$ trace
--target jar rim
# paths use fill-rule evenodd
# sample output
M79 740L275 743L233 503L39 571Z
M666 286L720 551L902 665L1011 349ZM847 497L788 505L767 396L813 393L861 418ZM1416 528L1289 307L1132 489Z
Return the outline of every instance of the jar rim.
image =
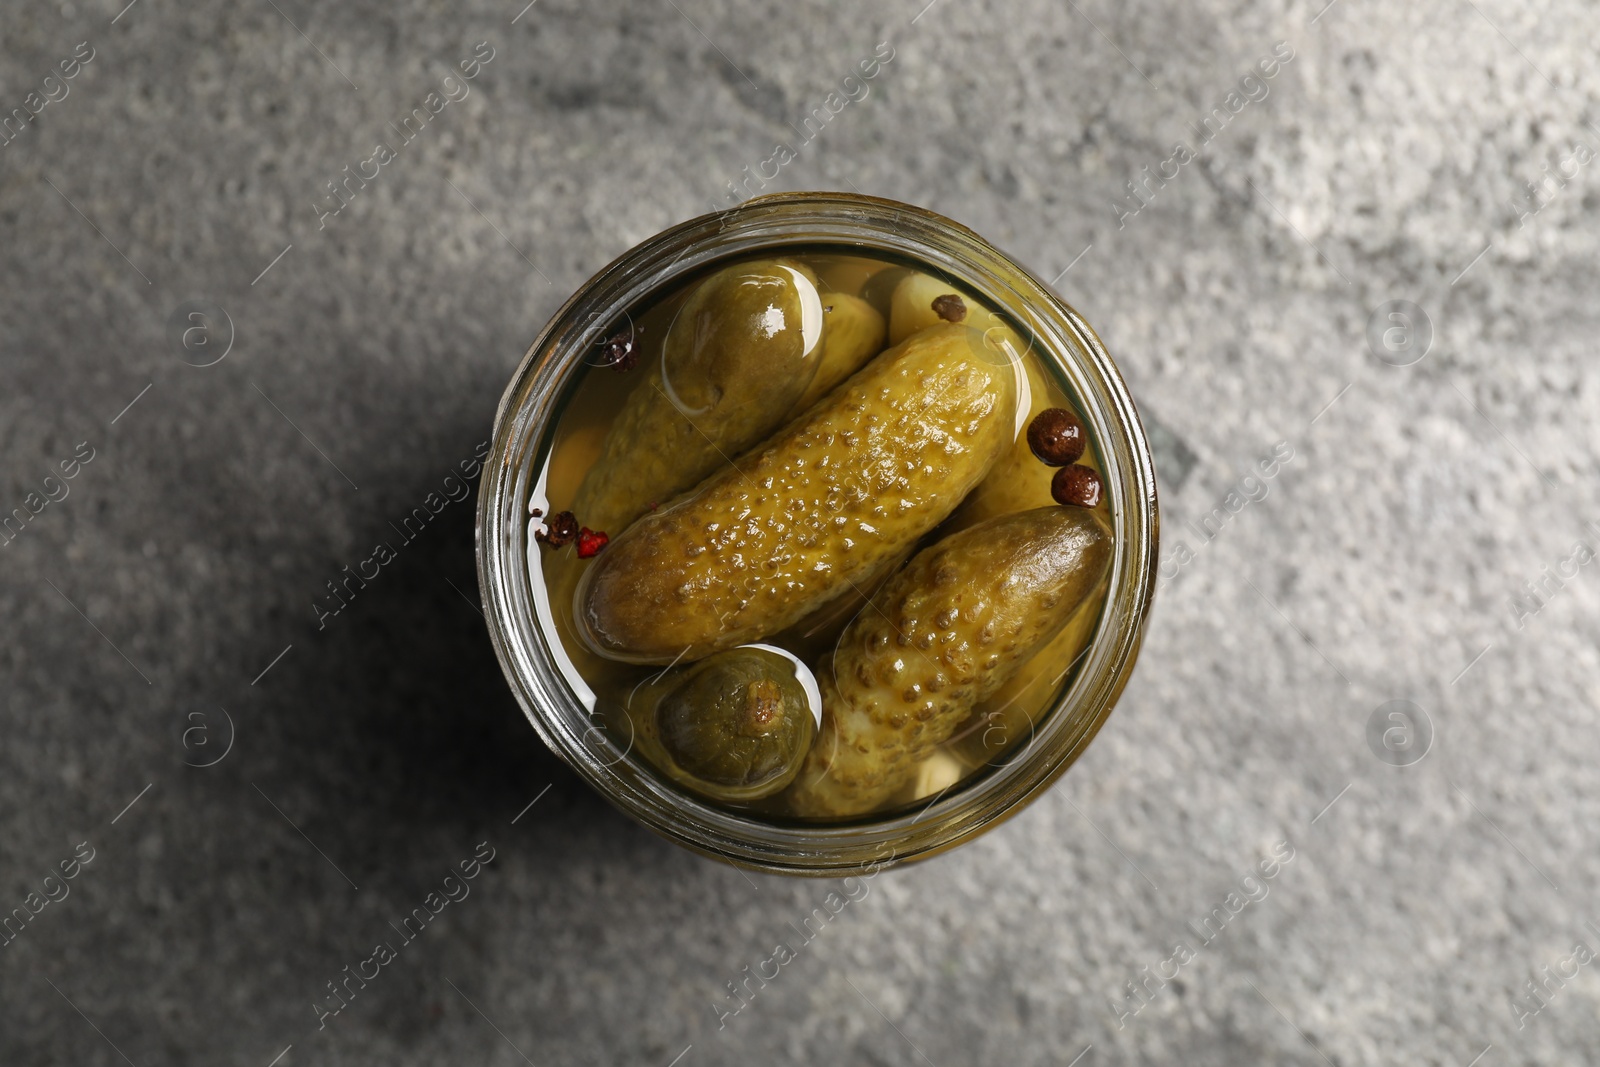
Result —
M479 489L476 530L479 583L492 644L517 701L544 742L607 800L660 835L701 854L766 872L831 876L866 873L944 852L998 824L1042 793L1076 760L1109 715L1133 670L1155 586L1160 522L1153 463L1135 403L1105 347L1088 323L1048 286L970 229L933 211L892 200L836 191L769 194L675 225L627 250L578 288L534 338L502 396ZM721 260L798 244L917 260L948 274L1024 326L1041 345L1039 356L1072 385L1099 453L1114 538L1105 606L1076 676L1039 718L1033 736L995 768L912 808L832 823L784 822L730 811L689 795L628 757L628 751L597 728L553 658L529 583L527 502L533 476L592 338L642 299Z

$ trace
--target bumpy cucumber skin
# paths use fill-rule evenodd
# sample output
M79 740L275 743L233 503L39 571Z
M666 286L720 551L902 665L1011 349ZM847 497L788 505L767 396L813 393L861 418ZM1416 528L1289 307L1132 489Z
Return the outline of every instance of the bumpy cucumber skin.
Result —
M918 762L949 737L979 702L996 690L1062 627L1108 569L1113 537L1099 518L1085 509L1048 507L997 518L951 535L919 554L887 584L844 633L835 652L818 666L817 676L823 699L824 721L795 785L785 795L793 814L805 817L843 817L868 812L881 805L908 781Z
M1032 737L1035 723L1063 683L1069 669L1076 666L1096 631L1107 589L1103 578L1057 635L994 692L978 703L973 713L959 729L951 747L955 755L972 769L989 762Z
M652 506L678 495L781 425L815 378L826 345L823 340L804 351L799 326L802 313L797 284L784 268L793 268L815 286L809 269L783 260L739 264L707 277L692 293L669 328L661 356L632 390L608 433L601 455L578 488L571 509L585 526L615 535ZM767 308L779 308L787 327L781 334L763 337Z
M578 630L594 650L610 658L646 664L690 660L758 639L789 626L870 574L943 520L1012 442L1017 386L1011 369L974 360L970 328L949 324L921 332L878 358L769 441L671 507L642 517L598 557L575 593Z

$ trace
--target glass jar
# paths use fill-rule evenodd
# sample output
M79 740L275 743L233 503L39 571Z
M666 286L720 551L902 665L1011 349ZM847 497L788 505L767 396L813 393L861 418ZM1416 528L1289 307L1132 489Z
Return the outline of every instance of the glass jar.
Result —
M932 212L890 200L837 193L772 194L677 225L624 253L578 289L535 339L501 399L480 487L477 533L479 577L490 635L512 691L545 743L613 804L664 837L708 856L772 873L842 876L927 857L971 839L1020 809L1054 782L1084 750L1111 711L1133 669L1155 585L1159 528L1154 469L1135 405L1108 353L1089 325L1045 285L967 228ZM963 285L1011 321L1072 392L1098 454L1114 543L1104 608L1075 675L1022 743L988 770L910 808L828 824L778 820L716 805L673 785L632 752L632 739L613 735L592 712L593 699L552 637L549 604L541 600L537 558L530 567L530 501L537 498L556 421L601 333L658 292L723 260L789 248L845 252L919 263Z

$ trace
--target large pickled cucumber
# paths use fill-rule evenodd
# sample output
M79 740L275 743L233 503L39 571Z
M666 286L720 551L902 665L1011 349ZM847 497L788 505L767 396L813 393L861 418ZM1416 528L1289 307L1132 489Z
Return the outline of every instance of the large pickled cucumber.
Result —
M690 295L667 331L660 360L632 390L607 435L602 453L577 490L571 509L584 525L615 535L650 507L688 489L779 426L811 384L822 361L824 314L813 274L804 266L776 259L728 266L704 280Z
M576 593L575 612L578 632L594 650L615 660L659 663L698 658L781 630L865 578L944 519L1012 441L1017 387L1012 370L973 359L968 327L948 325L925 331L883 354L771 440L673 506L642 517L595 560Z
M883 316L863 299L843 293L827 292L821 298L826 310L826 332L820 365L809 387L795 407L796 412L803 411L860 368L885 347L886 325Z
M1000 517L951 535L915 556L882 590L846 630L836 651L816 670L825 709L822 729L788 798L793 813L811 817L855 815L875 809L909 781L919 763L1064 625L1109 566L1112 536L1093 513L1083 509L1050 507Z

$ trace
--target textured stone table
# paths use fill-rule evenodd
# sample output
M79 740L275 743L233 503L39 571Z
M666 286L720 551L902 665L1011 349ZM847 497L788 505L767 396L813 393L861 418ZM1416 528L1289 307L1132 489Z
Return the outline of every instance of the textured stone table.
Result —
M0 509L25 508L0 543L4 686L0 765L0 906L39 910L0 951L0 1064L238 1065L851 1063L1501 1065L1592 1062L1600 1045L1596 742L1600 383L1595 361L1600 15L1584 3L1013 3L735 3L354 3L77 0L11 7L0 26L0 292ZM893 57L782 168L770 188L843 188L918 202L974 226L1057 286L1101 331L1158 433L1165 508L1165 576L1138 673L1098 742L1051 794L970 848L875 880L736 1014L727 991L835 887L739 873L675 849L614 813L543 749L506 691L475 604L471 501L451 502L347 608L318 622L315 599L479 449L502 387L536 329L586 276L639 239L717 204L776 152L879 45ZM468 890L409 942L395 928L458 864L493 852ZM327 987L384 940L396 955L333 1016ZM373 166L340 205L327 183ZM428 123L399 128L435 92Z

